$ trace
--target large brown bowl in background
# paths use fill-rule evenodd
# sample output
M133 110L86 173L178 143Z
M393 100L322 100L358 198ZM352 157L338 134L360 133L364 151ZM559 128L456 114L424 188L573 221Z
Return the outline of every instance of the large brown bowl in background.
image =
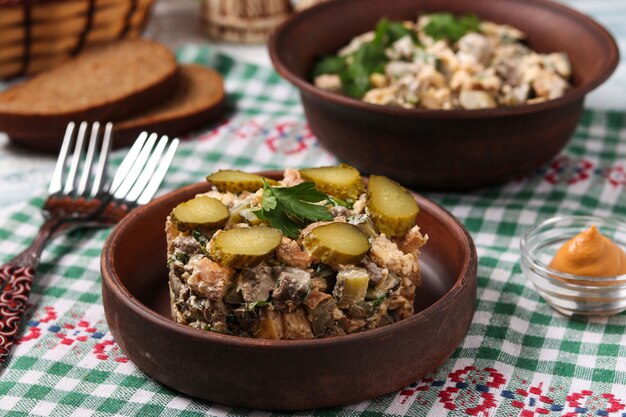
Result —
M294 16L277 29L270 40L270 56L277 71L300 90L303 106L312 130L325 147L340 158L366 172L390 176L405 184L426 188L445 189L464 189L495 184L530 173L555 156L570 139L581 116L585 95L606 80L618 65L619 53L615 41L605 29L590 18L562 5L541 0L336 0L321 4ZM482 110L444 110L410 109L370 104L319 89L310 83L308 75L315 61L324 55L334 53L356 35L372 30L381 17L398 20L414 20L420 12L448 11L457 14L473 13L482 19L513 25L526 33L531 47L540 52L566 51L572 63L574 88L558 99L538 104Z
M134 364L152 378L183 393L222 404L262 409L293 410L326 407L353 403L395 391L415 381L437 367L450 356L461 342L471 322L475 305L477 260L474 244L464 227L442 208L420 196L414 196L422 209L416 221L430 238L420 257L423 281L415 305L417 313L412 317L385 327L347 336L309 340L259 340L201 331L174 322L170 317L164 224L166 217L177 204L211 188L209 183L190 185L168 194L132 212L114 230L105 244L101 260L103 299L107 322L116 341Z

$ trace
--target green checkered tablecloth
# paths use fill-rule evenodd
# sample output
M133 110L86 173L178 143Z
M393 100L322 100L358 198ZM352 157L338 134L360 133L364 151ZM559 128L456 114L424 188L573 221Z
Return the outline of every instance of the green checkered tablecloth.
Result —
M448 209L464 223L475 240L479 256L477 310L467 337L453 356L436 372L396 393L342 408L304 412L297 415L315 415L506 416L626 416L626 314L586 321L569 320L549 308L523 276L519 263L519 238L531 224L559 213L623 217L626 213L626 114L586 111L570 145L554 161L531 176L505 185L464 194L425 194ZM99 254L109 231L83 231L56 239L45 253L34 284L30 309L12 357L0 375L0 416L182 416L267 415L271 414L220 406L181 395L149 379L133 365L115 343L104 320L100 287ZM216 68L225 76L231 111L222 120L183 143L161 192L197 181L214 169L232 167L250 170L332 164L337 160L320 147L305 123L297 92L272 70L235 62L226 56L212 54L208 49L190 46L179 50L180 61L202 63ZM42 220L39 209L43 201L43 196L20 206L0 224L0 261L5 261L28 245ZM122 153L115 154L114 162L118 164Z

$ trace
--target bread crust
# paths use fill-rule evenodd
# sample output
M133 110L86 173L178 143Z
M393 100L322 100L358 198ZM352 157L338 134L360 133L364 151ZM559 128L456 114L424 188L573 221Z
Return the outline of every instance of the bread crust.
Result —
M162 77L127 94L120 94L108 100L101 100L97 103L86 105L77 104L76 108L70 111L57 111L33 113L19 112L8 110L2 108L2 101L11 101L11 95L19 94L19 90L25 88L29 81L11 88L0 94L0 130L5 132L12 138L29 138L17 141L40 149L57 150L62 140L67 124L71 121L102 121L119 120L139 111L149 103L158 103L164 100L174 92L178 83L178 68L174 55L162 45L152 41L144 40L129 40L114 44L108 44L106 48L126 42L134 42L140 47L158 48L164 55L164 68ZM33 81L41 77L54 77L58 70L54 69L33 77ZM62 67L75 65L83 56L79 56L59 65ZM38 143L45 138L56 143ZM103 84L102 88L115 88ZM98 52L92 51L92 55Z
M223 113L226 102L223 80L219 74L212 69L192 64L181 66L180 84L189 83L185 88L200 89L206 89L202 103L196 103L183 114L173 114L167 110L161 113L156 112L148 116L138 115L129 119L114 124L114 137L116 143L131 144L142 131L147 130L170 136L177 136L191 131L216 119ZM183 107L188 103L182 102L178 107Z
M223 112L226 105L226 97L222 78L217 72L209 68L191 64L181 66L179 71L177 88L203 89L203 99L199 103L197 96L187 112L173 111L167 107L167 99L162 112L158 103L154 108L135 114L129 118L114 123L113 148L124 147L131 145L142 131L148 131L172 137L186 133L217 119ZM25 146L34 147L42 151L51 152L58 151L63 138L63 132L54 136L43 130L38 130L30 133L19 133L10 135L12 142ZM177 108L184 108L186 104L184 97L178 97L175 90L168 100L173 100ZM145 109L145 103L141 103ZM155 103L164 102L160 100Z
M140 133L147 130L171 137L180 136L217 119L224 111L226 101L224 97L222 100L212 107L204 109L200 112L176 119L163 120L146 125L138 125L126 128L114 129L115 147L121 146L122 147L132 144Z

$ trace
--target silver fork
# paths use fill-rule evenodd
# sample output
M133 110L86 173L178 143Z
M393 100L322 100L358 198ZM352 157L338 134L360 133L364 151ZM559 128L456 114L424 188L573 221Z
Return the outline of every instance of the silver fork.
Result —
M107 181L108 156L111 144L112 124L107 122L100 142L100 124L96 122L91 125L86 153L84 147L89 123L82 122L74 135L77 126L72 122L68 125L48 191L48 197L42 209L45 220L32 244L20 254L0 267L0 364L6 361L17 334L21 318L26 308L33 278L46 243L53 237L70 229L81 227L105 227L115 224L136 206L148 203L155 194L167 171L178 146L178 139L169 140L167 136L158 137L156 133L142 133L131 148L119 167L111 182ZM73 142L75 147L71 156L70 151Z

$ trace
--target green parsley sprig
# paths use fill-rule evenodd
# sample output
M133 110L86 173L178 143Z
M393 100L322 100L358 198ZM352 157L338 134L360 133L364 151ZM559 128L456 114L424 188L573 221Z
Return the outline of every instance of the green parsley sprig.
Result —
M470 14L457 17L450 13L444 12L429 15L429 23L424 27L424 32L436 40L443 39L447 39L452 42L456 42L468 32L478 32L480 21L476 15Z
M253 213L260 219L269 222L271 226L282 231L284 235L297 240L301 229L308 224L317 221L331 221L335 219L326 206L318 203L330 201L329 196L317 190L313 182L306 182L290 187L272 187L263 179L263 190L262 207Z

